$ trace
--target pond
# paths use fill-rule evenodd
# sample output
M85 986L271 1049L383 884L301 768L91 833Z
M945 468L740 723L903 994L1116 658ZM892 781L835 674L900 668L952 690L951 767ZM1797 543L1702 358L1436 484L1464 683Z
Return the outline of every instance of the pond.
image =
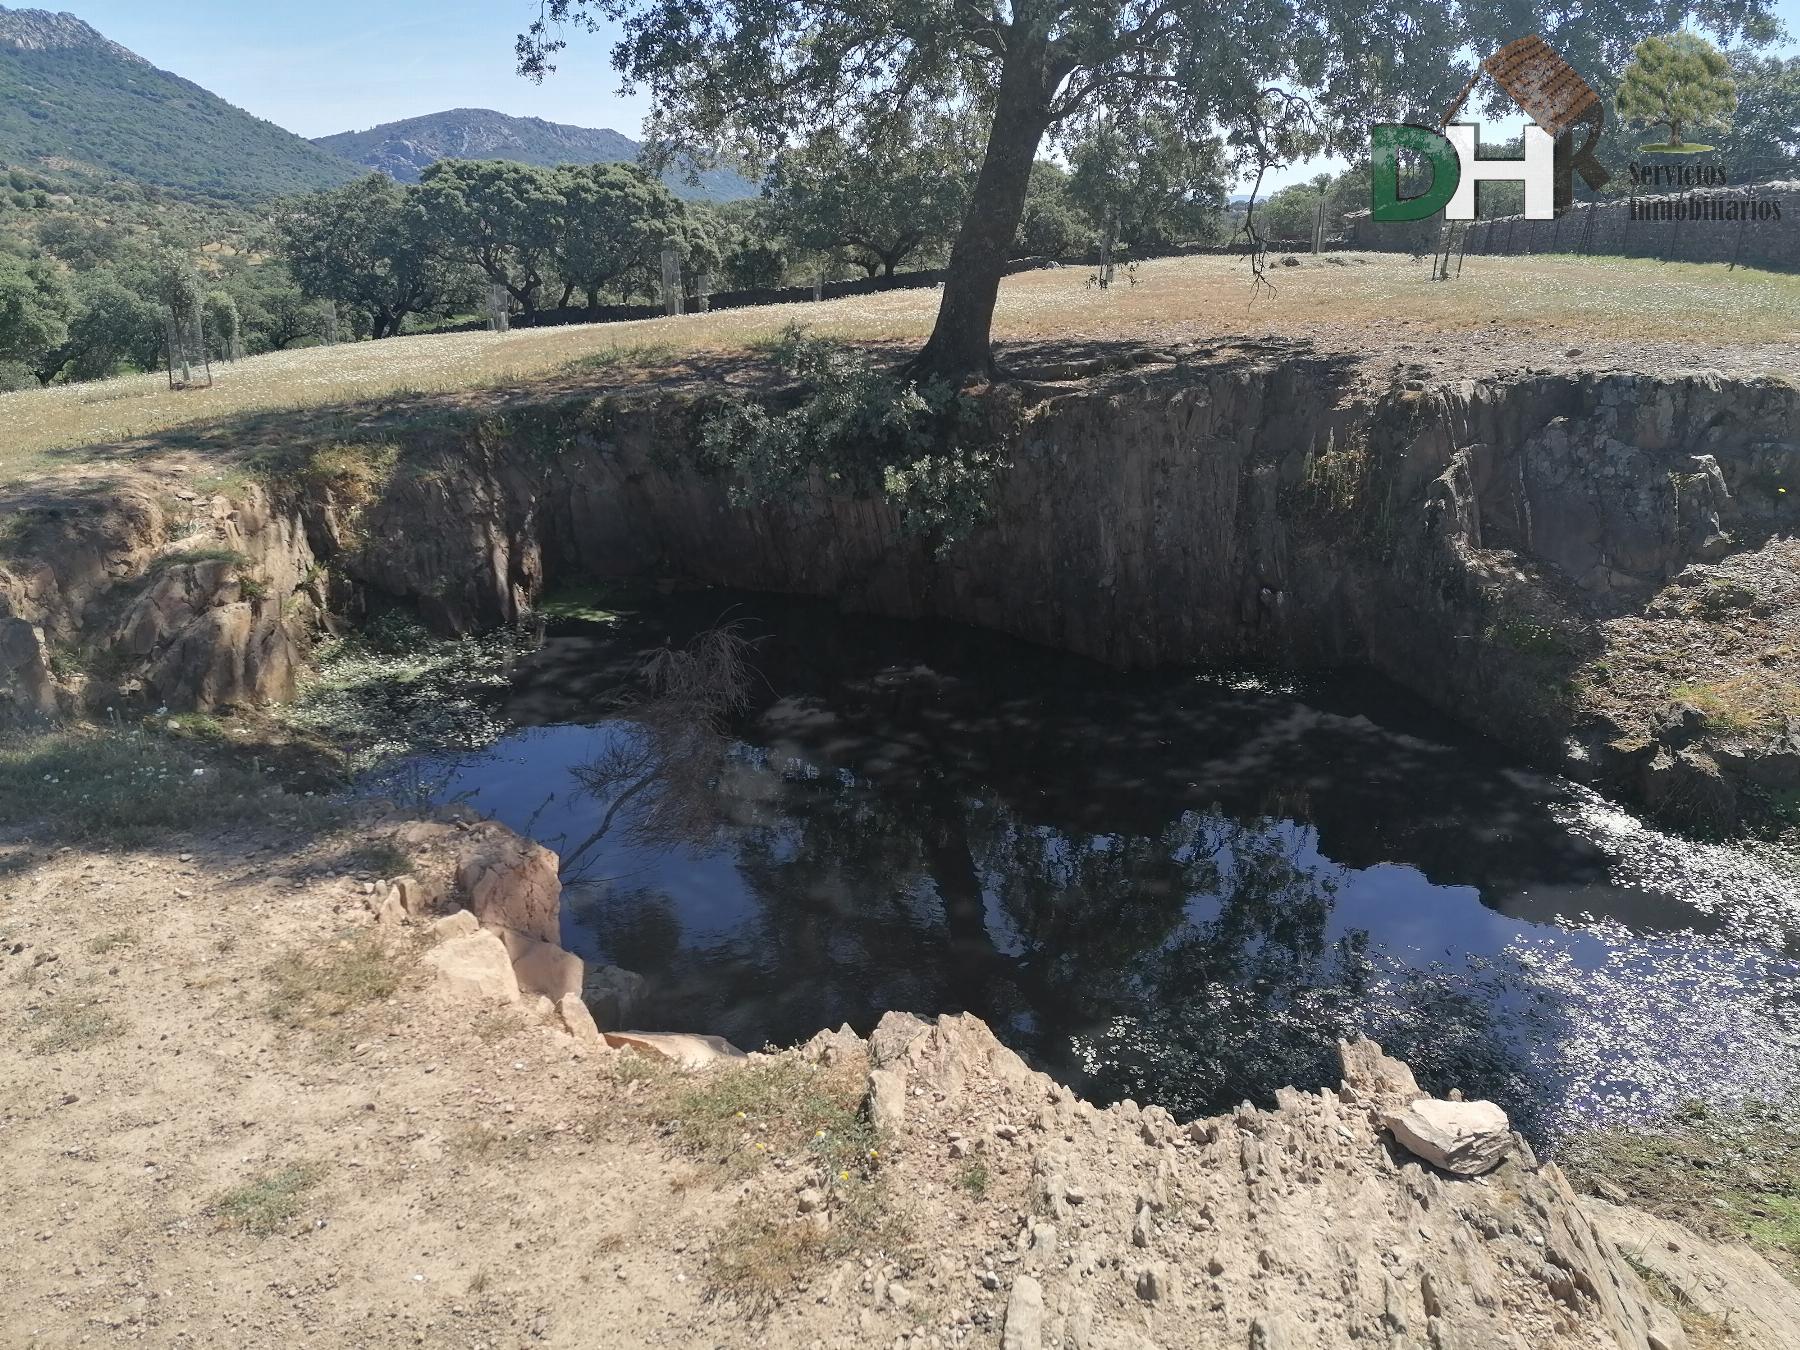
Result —
M552 627L541 649L522 661L499 710L512 730L486 749L392 761L368 788L463 801L554 848L565 857L565 944L589 960L639 972L648 991L632 1015L639 1028L712 1031L748 1048L793 1042L845 1021L865 1033L885 1009L976 1012L1029 1060L1096 1100L1158 1101L1183 1117L1336 1082L1335 1040L1363 1031L1412 1062L1425 1086L1497 1099L1541 1143L1574 1129L1651 1118L1691 1099L1721 1104L1782 1093L1800 1068L1800 905L1792 863L1777 854L1666 836L1582 787L1528 770L1381 681L1351 674L1282 682L1229 671L1129 674L978 630L848 615L823 602L680 590ZM644 682L646 657L724 623L748 642L747 701L713 731Z

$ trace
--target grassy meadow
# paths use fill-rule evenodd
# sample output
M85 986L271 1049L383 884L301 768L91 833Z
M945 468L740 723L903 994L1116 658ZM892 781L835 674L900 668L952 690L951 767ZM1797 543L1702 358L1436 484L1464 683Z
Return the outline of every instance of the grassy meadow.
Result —
M1210 257L1146 261L1108 292L1089 286L1089 269L1072 267L1019 274L1003 285L994 330L1001 343L1123 340L1152 343L1276 335L1309 338L1336 350L1365 351L1382 343L1465 334L1554 342L1575 349L1591 343L1677 344L1767 351L1770 373L1792 372L1800 345L1800 276L1701 264L1568 257L1470 258L1459 279L1430 282L1427 263L1396 255L1364 254L1345 264L1270 268L1273 287L1254 287L1242 258ZM212 389L170 391L161 372L0 395L0 483L29 478L116 447L135 448L167 432L248 418L324 409L345 413L419 396L494 394L542 385L577 388L672 373L704 378L708 358L741 355L794 321L845 340L914 345L930 331L939 292L926 289L627 323L420 336L284 351L215 367Z

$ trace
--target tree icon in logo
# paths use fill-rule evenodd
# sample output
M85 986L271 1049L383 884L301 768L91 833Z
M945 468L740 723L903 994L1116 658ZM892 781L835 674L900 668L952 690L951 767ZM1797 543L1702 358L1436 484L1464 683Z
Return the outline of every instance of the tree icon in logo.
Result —
M1713 149L1711 145L1687 144L1682 137L1685 129L1709 126L1727 130L1738 98L1726 56L1698 35L1683 32L1664 37L1648 37L1634 46L1633 59L1624 72L1615 103L1620 114L1630 123L1668 128L1667 143L1641 145L1641 150L1692 154Z

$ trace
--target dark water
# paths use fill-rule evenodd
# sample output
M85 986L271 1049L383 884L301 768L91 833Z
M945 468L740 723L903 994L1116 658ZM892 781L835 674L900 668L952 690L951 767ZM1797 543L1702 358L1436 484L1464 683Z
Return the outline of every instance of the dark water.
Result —
M1335 1040L1362 1030L1412 1061L1426 1085L1493 1097L1542 1140L1580 1125L1650 1117L1685 1100L1781 1096L1800 1069L1800 899L1786 860L1666 837L1582 789L1531 773L1431 716L1391 685L1350 677L1279 690L1245 677L1130 676L978 631L843 616L827 605L693 592L649 602L610 625L566 625L523 669L505 711L518 730L484 751L397 764L385 781L412 781L440 801L459 798L560 850L568 872L565 942L588 958L640 971L652 984L643 1027L715 1031L744 1046L791 1042L844 1020L865 1032L882 1010L976 1011L1027 1057L1098 1099L1156 1100L1185 1115L1335 1081ZM639 703L644 653L727 617L756 639L752 705L723 738L672 726ZM584 787L583 766L615 770L612 782Z

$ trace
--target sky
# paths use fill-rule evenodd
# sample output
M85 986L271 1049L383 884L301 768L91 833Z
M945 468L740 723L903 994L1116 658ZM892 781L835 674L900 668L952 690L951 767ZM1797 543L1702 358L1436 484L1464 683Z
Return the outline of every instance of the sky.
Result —
M638 136L649 99L642 93L623 95L609 63L610 37L574 32L555 73L536 86L514 74L513 39L538 14L538 0L310 0L303 4L268 3L264 0L60 0L9 0L10 5L68 9L104 34L166 70L190 79L244 109L304 136L315 137L458 107L477 107ZM1322 161L1288 167L1264 178L1264 193L1342 164ZM1775 8L1794 37L1800 37L1800 0L1777 0Z

